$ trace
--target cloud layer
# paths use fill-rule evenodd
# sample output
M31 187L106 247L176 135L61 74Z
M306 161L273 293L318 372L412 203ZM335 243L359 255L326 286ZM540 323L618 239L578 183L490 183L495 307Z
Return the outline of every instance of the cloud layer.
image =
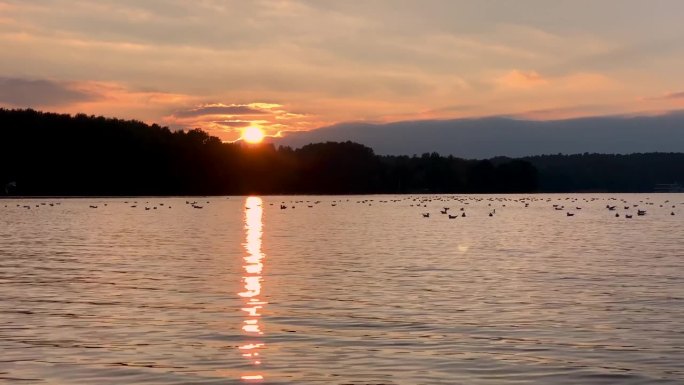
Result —
M322 2L315 0L206 0L195 2L176 0L104 0L93 2L74 0L0 0L0 76L8 83L0 95L0 106L32 106L63 111L112 115L183 127L201 126L229 141L239 136L240 120L264 127L271 136L281 131L306 130L345 121L383 122L418 119L446 119L497 115L520 116L532 111L546 111L535 119L550 119L618 113L654 113L682 108L682 99L675 96L684 86L684 49L680 43L684 33L680 17L684 10L684 3L677 0L659 0L654 3L635 0L565 1L522 0L513 2L476 2L464 0L399 0ZM276 108L252 107L265 101Z

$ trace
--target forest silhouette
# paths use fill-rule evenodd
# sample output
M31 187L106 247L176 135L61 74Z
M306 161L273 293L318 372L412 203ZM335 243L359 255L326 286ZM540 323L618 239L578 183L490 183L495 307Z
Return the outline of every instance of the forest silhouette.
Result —
M143 195L206 195L422 193L516 193L546 191L652 191L655 184L684 181L684 153L660 153L621 155L584 154L580 155L551 155L518 159L500 158L485 160L469 160L429 153L418 156L377 156L371 148L352 142L331 142L310 144L297 149L269 144L249 145L238 143L225 143L201 130L176 131L154 124L79 114L75 116L37 111L0 109L0 188L0 195L48 196Z

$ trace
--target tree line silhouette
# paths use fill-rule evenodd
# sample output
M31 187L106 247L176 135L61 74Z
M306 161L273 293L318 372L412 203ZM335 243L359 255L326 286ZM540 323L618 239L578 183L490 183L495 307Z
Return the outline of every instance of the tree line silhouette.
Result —
M502 193L546 191L566 191L596 189L633 191L652 190L654 181L666 183L681 177L682 154L647 154L624 156L593 155L532 157L521 159L496 158L489 160L467 160L435 153L410 156L377 156L371 148L352 142L331 142L311 144L296 149L268 144L252 145L225 143L201 130L176 131L154 124L79 114L75 116L26 110L0 109L0 188L0 195L60 195L69 196L108 195L231 195L254 194L354 194L377 193ZM663 171L641 183L634 173L613 171L622 167L649 167L656 165ZM671 166L678 161L679 168Z
M653 192L655 187L660 184L679 184L684 187L684 153L639 153L626 155L614 154L597 154L586 153L570 155L547 155L521 158L532 163L538 171L540 191L551 192L583 191L630 192Z

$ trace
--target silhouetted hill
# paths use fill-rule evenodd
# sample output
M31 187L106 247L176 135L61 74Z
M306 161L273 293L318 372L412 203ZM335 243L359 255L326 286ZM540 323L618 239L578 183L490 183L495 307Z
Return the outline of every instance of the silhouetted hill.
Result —
M548 154L572 154L588 152L595 153L624 154L654 152L679 152L684 150L684 112L679 111L663 115L627 117L623 116L595 117L548 121L536 121L497 117L445 120L406 121L382 124L360 123L344 123L305 132L293 132L275 140L276 144L298 147L310 143L329 141L354 141L373 148L378 154L388 155L417 154L436 151L443 154L472 159L483 159L499 156L518 157Z

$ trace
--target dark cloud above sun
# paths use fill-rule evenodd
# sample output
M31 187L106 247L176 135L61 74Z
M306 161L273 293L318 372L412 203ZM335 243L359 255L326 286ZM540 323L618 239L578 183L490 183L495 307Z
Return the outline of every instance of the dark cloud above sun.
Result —
M79 102L87 101L97 99L97 95L75 89L68 82L59 82L41 79L30 79L20 78L0 77L0 103L14 107L51 107L67 105Z
M195 117L213 115L233 116L244 115L259 115L268 113L266 111L254 108L247 105L209 105L186 110L175 112L174 115L180 118Z

